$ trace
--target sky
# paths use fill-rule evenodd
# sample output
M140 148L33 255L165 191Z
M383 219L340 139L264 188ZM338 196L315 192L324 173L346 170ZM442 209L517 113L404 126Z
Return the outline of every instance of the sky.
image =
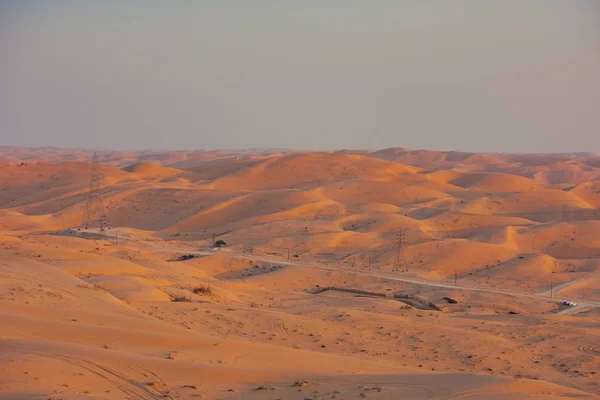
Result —
M210 0L182 1L134 0L0 0L0 146L43 146L124 149L208 149L287 148L321 150L344 149L375 149L391 147L492 152L563 152L586 151L600 153L600 3L596 0L403 0Z

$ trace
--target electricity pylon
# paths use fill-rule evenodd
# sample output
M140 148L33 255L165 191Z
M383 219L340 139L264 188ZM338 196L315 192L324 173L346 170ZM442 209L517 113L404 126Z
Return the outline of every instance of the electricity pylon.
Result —
M397 244L396 251L394 265L392 271L398 271L400 270L401 262L401 249L405 242L405 235L404 231L402 231L397 234L396 246Z
M106 228L110 229L108 222L107 214L102 199L100 192L100 189L103 178L103 176L97 168L97 156L95 152L90 169L90 183L87 202L86 205L82 220L81 228L87 229L95 223L97 222L102 232Z

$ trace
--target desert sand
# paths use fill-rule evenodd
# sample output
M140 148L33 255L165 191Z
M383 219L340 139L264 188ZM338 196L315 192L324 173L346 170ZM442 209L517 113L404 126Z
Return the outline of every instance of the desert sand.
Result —
M98 165L90 164L92 151L48 148L38 149L0 147L0 399L412 399L600 399L600 157L590 154L482 154L401 149L372 151L306 152L278 150L164 152L98 152ZM92 170L102 175L100 190L111 228L101 232L96 224L80 231ZM213 240L224 240L226 246L213 249Z

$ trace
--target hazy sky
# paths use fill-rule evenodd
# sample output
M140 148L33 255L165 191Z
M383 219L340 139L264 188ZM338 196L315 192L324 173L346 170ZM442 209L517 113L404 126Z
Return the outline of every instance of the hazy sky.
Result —
M406 147L415 148L513 152L600 151L600 1L534 0L405 0L198 0L194 1L52 0L0 0L0 145L95 147L122 149L289 148L316 149Z

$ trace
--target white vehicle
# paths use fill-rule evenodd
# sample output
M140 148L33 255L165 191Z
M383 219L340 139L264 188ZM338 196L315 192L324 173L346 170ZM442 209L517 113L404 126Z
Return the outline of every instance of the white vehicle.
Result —
M566 300L561 302L562 305L572 307L577 306L577 303L570 301L566 301Z

